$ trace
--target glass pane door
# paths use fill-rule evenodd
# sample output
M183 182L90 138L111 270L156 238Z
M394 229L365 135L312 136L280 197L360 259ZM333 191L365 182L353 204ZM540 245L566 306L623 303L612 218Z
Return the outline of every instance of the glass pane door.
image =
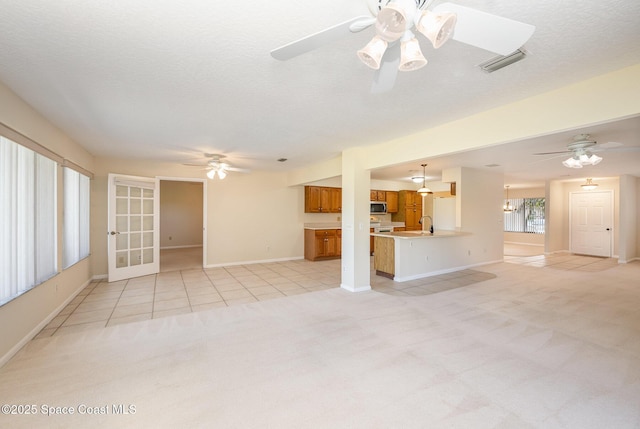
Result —
M158 272L159 265L158 256L159 255L157 233L157 187L154 179L115 175L109 175L110 189L110 205L109 209L110 227L108 232L110 249L109 254L109 281L145 275Z

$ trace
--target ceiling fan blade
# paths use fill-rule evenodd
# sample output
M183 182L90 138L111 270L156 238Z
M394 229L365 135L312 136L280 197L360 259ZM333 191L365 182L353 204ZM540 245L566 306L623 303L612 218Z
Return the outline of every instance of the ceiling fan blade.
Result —
M319 47L339 39L349 34L364 30L375 22L375 18L368 16L358 16L323 30L277 48L271 51L271 56L278 60L284 61L313 50Z
M434 8L434 12L454 12L457 16L457 21L452 38L457 41L487 50L502 55L508 55L520 48L529 40L535 30L535 26L451 3L442 3Z
M545 155L562 154L570 153L573 151L567 150L563 151L546 152L540 153L535 153L532 155Z
M555 159L564 158L565 154L563 153L559 154L557 154L553 156L544 158L545 159L539 159L530 163L532 165L545 162L548 161L554 160Z
M386 92L392 89L395 83L398 72L398 68L400 61L400 43L395 43L389 46L382 59L381 64L379 69L375 71L374 78L371 89L371 93L377 94Z
M250 173L251 171L252 170L240 168L228 166L229 167L224 168L224 170L229 171L237 172L242 173Z

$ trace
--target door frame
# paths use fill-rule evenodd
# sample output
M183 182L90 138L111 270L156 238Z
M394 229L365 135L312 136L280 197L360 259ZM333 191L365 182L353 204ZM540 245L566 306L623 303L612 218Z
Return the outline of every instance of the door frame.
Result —
M207 187L208 179L198 178L183 177L163 176L156 176L160 187L161 186L160 181L198 182L203 184L203 193L202 197L203 209L202 240L203 245L202 250L202 268L206 267L207 263L207 205L207 194L208 196ZM160 220L161 213L158 209L158 223Z
M574 211L573 202L573 196L579 194L585 194L606 193L610 195L610 212L611 222L609 238L609 258L613 257L615 222L615 198L614 191L605 189L604 190L592 191L575 191L569 192L569 251L573 254L573 209Z

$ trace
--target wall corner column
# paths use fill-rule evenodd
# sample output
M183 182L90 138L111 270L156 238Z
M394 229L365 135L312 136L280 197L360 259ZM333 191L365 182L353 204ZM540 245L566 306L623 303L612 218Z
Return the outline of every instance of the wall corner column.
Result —
M357 292L370 290L370 253L369 249L370 239L370 209L369 205L370 195L370 171L363 167L363 161L367 155L362 148L352 148L344 151L342 155L342 234L341 287L352 292Z

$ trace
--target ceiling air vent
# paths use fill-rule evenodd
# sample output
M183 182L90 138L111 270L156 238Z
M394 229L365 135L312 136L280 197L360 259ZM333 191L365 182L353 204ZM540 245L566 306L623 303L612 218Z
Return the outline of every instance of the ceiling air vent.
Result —
M478 67L482 70L487 73L491 73L521 60L525 58L529 54L523 49L521 48L508 55L504 56L498 56L491 59L478 65Z

